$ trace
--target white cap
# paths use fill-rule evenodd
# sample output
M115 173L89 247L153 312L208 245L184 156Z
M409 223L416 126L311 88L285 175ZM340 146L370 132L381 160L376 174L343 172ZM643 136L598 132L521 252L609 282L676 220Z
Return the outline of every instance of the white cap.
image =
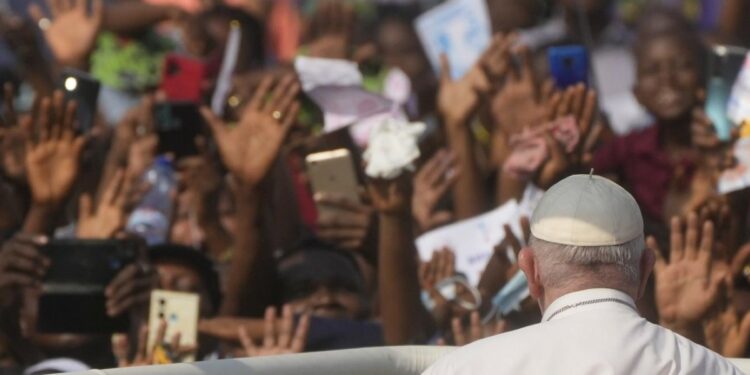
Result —
M607 246L623 244L643 235L643 219L638 205L633 197L624 189L615 183L605 178L593 175L573 175L559 182L550 188L544 195L533 213L531 220L531 232L535 238L557 244L580 246Z

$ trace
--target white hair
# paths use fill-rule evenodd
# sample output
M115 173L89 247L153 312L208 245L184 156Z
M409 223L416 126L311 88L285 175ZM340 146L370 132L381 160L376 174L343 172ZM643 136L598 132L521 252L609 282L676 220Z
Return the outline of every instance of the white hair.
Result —
M612 278L614 282L624 282L630 285L638 285L640 272L640 261L642 253L645 248L645 243L643 235L623 244L608 246L576 246L553 243L538 239L532 235L529 244L539 263L542 284L559 286L575 279L592 276Z

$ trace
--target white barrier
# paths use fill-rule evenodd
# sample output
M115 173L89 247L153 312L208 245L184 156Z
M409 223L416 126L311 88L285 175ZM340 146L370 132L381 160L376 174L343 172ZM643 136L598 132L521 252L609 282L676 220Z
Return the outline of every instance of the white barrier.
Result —
M80 372L72 375L246 375L267 374L280 375L295 374L318 375L376 375L388 374L395 375L418 375L439 358L455 348L434 346L404 346L402 347L382 347L287 355L268 357L223 360L156 366L138 367ZM750 359L730 359L744 374L750 374Z

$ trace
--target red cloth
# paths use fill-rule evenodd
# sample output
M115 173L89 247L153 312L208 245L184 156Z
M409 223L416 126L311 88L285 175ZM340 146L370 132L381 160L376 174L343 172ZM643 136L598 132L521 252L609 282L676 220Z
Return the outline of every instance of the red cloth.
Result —
M688 186L694 170L694 163L686 159L674 164L662 146L660 136L662 129L658 126L652 126L617 138L602 146L595 152L592 165L596 174L607 174L614 173L618 175L622 184L631 192L643 211L644 215L659 221L663 220L663 207L673 179L677 176L684 176L684 183L676 183L675 186ZM683 173L677 173L679 169Z

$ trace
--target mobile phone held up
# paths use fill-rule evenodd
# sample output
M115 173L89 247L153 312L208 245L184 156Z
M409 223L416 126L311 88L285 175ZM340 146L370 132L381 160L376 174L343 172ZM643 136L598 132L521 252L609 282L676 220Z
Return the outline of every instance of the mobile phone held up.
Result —
M196 103L200 103L202 98L203 93L202 86L207 74L207 65L202 61L194 58L172 53L166 56L163 67L162 74L161 89L170 101L182 101Z
M718 45L714 47L709 58L709 71L706 90L705 112L713 124L720 140L726 141L730 139L732 126L741 124L733 124L728 115L728 105L733 83L737 78L744 62L745 57L749 51L740 47Z
M140 247L138 241L128 240L55 240L45 245L40 249L41 253L50 259L51 263L42 281L42 292L38 301L37 330L42 333L67 333L104 334L128 330L129 321L127 313L113 319L106 314L106 298L104 292L106 288L123 268L137 260Z
M360 202L358 193L359 187L352 156L349 150L345 148L341 148L335 150L320 152L308 155L306 159L307 175L311 184L314 194L335 194L354 202ZM317 208L319 216L327 213L331 213L331 208L319 204Z
M171 154L178 159L188 156L198 155L199 151L196 145L196 137L202 134L205 128L204 121L196 104L182 101L184 102L173 102L159 103L153 106L153 110L157 133L159 138L158 152L161 154Z
M169 344L176 333L180 335L180 345L193 346L197 344L197 327L199 316L200 299L198 294L159 290L155 290L151 293L148 325L149 329L148 340L148 348L154 348L154 357L158 364L165 364L179 362L191 362L195 360L194 356L179 357L178 348L172 348ZM162 322L166 322L166 331L164 337L164 342L156 342L158 332Z
M557 87L561 89L580 83L588 84L589 65L588 56L585 46L577 45L562 46L552 47L548 49L548 58L549 68Z
M84 72L73 69L67 69L63 71L60 82L60 87L63 91L66 100L74 100L77 104L76 118L77 120L76 131L79 133L87 133L93 128L96 115L98 98L100 89L100 82L88 74Z

